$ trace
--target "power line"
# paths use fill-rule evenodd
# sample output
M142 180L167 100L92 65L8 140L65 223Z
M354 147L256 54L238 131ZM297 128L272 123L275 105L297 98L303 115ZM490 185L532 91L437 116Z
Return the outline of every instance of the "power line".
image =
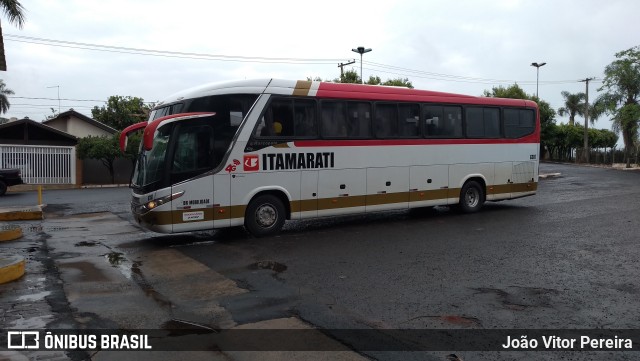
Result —
M435 73L412 69L377 63L369 62L364 61L364 64L369 64L380 69L371 68L365 68L365 69L379 72L403 76L436 80L467 83L472 83L491 84L500 83L511 84L516 83L526 85L533 85L537 82L526 80L506 80L460 76L447 74ZM577 83L579 80L560 80L556 81L541 81L540 84L554 85L561 84L568 84ZM392 71L390 70L398 70L403 72ZM389 69L387 70L381 70L381 69Z
M28 97L12 96L7 97L10 99L18 99L39 100L58 100L58 98L35 97ZM81 99L76 99L60 98L60 100L69 101L90 102L97 102L106 103L106 101L105 100L101 100Z
M233 55L208 54L204 53L179 52L163 50L124 47L87 43L33 37L9 34L4 34L5 40L26 43L58 47L80 49L98 51L152 56L195 59L240 62L271 63L298 64L332 64L343 59L302 58L257 57Z

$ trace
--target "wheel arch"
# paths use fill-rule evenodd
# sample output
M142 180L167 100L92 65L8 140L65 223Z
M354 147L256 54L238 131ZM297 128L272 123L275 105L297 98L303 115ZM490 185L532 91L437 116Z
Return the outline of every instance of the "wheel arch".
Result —
M460 185L460 192L462 192L462 190L467 183L471 181L475 181L480 184L480 185L483 189L483 201L486 201L487 191L487 183L485 177L481 174L471 174L466 177L463 180Z
M285 208L286 217L287 221L291 219L291 198L289 193L284 188L280 187L265 187L263 188L259 188L255 190L247 197L245 204L249 205L248 204L255 199L260 196L265 195L272 195L278 198L283 204Z

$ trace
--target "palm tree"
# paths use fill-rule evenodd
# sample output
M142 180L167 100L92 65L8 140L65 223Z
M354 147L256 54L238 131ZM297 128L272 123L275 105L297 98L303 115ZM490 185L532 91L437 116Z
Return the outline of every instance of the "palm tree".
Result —
M627 168L630 168L630 160L631 156L630 152L634 146L634 141L638 134L640 127L640 45L636 47L620 52L615 55L617 59L610 64L605 69L605 76L602 87L597 90L601 91L605 90L606 92L598 97L596 104L602 108L605 113L613 116L613 130L622 134L625 147L625 159Z
M562 116L569 115L569 124L574 126L575 120L576 115L584 116L584 101L586 98L586 94L581 92L573 94L566 91L562 91L561 93L565 100L565 106L558 109L558 115Z
M18 28L22 28L24 21L24 9L18 0L0 0L0 8L5 14L10 23L12 23L18 26ZM3 71L7 70L6 60L5 56L4 41L2 35L2 28L0 23L0 70Z
M0 114L6 113L9 109L10 105L10 103L7 97L7 95L13 95L14 93L13 91L7 88L6 89L6 85L3 80L0 79Z

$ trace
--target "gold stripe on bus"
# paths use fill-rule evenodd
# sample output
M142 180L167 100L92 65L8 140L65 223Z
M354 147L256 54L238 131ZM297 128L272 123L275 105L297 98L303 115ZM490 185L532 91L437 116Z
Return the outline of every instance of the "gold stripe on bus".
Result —
M238 205L229 207L227 208L230 208L230 217L227 218L243 218L245 214L246 210L246 206L244 205Z
M407 203L409 200L409 192L403 192L399 193L388 193L368 195L366 197L366 206L381 205L397 203Z
M431 200L446 199L448 196L448 189L439 189L437 190L419 190L410 192L410 196L409 201L412 202L428 201Z
M447 188L449 189L425 190L420 190L409 192L338 197L318 199L309 199L290 202L292 213L366 206L437 200L444 200L448 198L459 198L461 188ZM204 211L204 219L199 221L221 220L226 219L241 218L245 217L246 205L230 206L201 209L193 209L181 211L166 211L150 212L141 217L145 223L160 225L190 223L182 220L184 212ZM492 195L508 193L531 192L537 190L537 182L528 182L526 183L493 185L487 188L487 193Z
M323 210L343 208L356 207L362 207L366 205L366 195L362 195L358 196L351 196L328 198L322 199L318 199L318 210Z
M510 184L500 184L502 185L497 185L489 186L487 189L487 195L491 195L509 193L511 192L512 185Z
M293 91L293 96L308 96L312 83L311 81L297 81L296 85Z
M512 184L511 191L512 193L525 192L533 191L537 190L537 183L533 182L526 182L528 183L524 183Z
M287 143L279 143L272 146L275 148L290 148L289 144Z
M318 209L318 199L306 199L308 200L292 201L291 204L291 212L294 213L299 212L314 211Z

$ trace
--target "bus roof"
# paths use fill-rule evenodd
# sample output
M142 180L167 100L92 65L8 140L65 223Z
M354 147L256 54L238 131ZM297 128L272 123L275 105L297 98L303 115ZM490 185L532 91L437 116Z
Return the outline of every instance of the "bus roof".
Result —
M247 80L211 83L184 90L174 94L161 101L158 106L176 102L187 99L213 95L232 94L269 94L309 96L321 98L371 100L380 101L426 102L466 104L528 107L537 108L537 103L528 100L482 97L426 90L411 89L403 87L337 83L310 81L271 79L258 79L254 80Z

